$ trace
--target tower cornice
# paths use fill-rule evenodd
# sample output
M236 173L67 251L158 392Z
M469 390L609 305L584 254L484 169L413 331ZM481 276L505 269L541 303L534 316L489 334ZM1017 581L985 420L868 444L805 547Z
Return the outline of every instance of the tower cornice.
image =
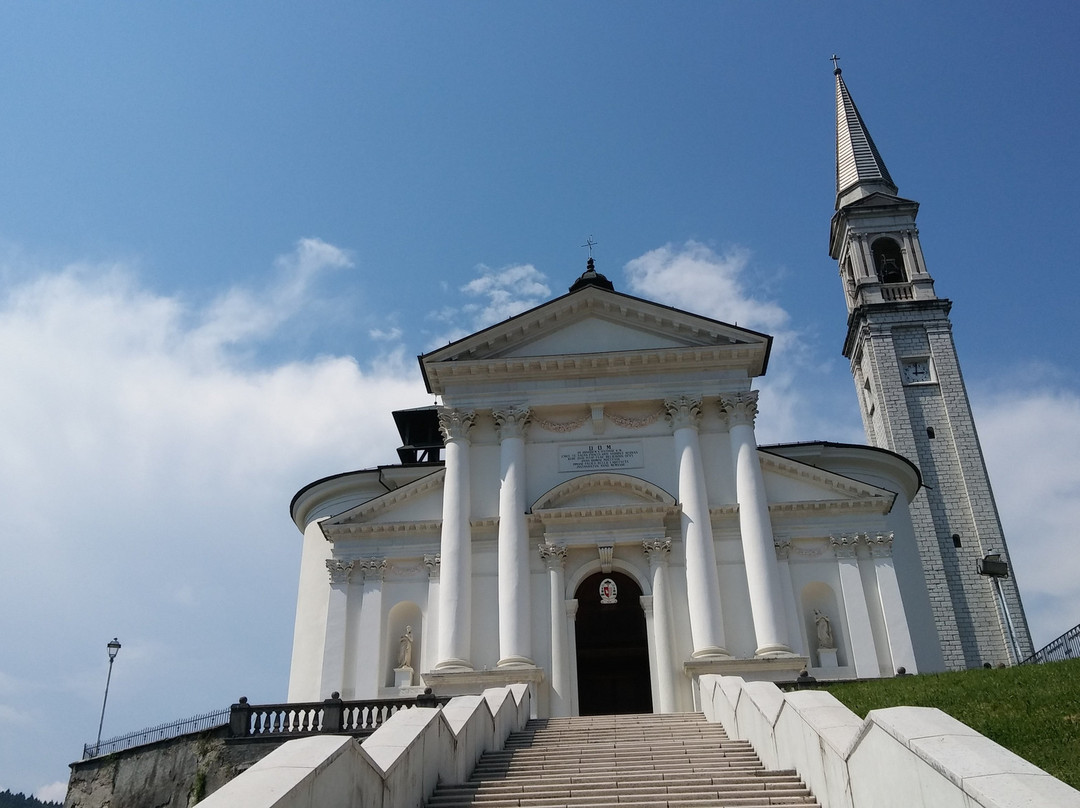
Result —
M952 301L943 297L924 300L899 301L856 306L849 315L845 340L842 353L845 358L851 358L858 342L861 329L870 319L881 319L892 315L915 314L946 319L951 309Z

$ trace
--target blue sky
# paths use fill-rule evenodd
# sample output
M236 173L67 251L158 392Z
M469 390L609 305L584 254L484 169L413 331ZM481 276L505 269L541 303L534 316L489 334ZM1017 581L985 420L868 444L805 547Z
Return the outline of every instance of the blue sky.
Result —
M1037 645L1080 622L1080 587L1056 554L1070 556L1080 506L1075 245L1080 167L1076 146L1079 13L1073 3L613 3L68 3L0 4L0 446L0 502L6 514L0 537L0 787L52 796L96 728L111 636L120 637L105 736L227 705L241 695L269 702L285 697L300 538L286 516L291 494L314 478L393 460L391 409L427 403L414 355L561 293L583 269L585 237L595 236L597 265L621 290L777 334L777 349L762 388L760 440L862 440L856 399L840 348L846 323L840 285L826 247L835 194L833 53L903 196L919 200L922 244L940 295L952 298L955 336Z

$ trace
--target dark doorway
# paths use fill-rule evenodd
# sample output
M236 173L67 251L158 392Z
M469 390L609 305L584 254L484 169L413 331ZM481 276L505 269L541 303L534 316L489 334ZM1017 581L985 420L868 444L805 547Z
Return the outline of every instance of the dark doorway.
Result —
M578 676L579 711L581 715L652 713L651 687L646 622L640 602L641 589L632 578L617 572L594 574L585 579L577 589L576 643ZM614 582L616 589L613 603L602 602L601 585L607 579Z

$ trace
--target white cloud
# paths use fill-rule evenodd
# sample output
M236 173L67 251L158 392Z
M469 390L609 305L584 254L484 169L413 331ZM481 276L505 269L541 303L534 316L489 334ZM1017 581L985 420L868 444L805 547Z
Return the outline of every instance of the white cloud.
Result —
M1076 525L1080 523L1080 437L1080 392L1068 388L1026 387L1022 389L999 390L977 399L976 419L1010 553L1036 647L1040 647L1080 622L1080 581L1070 560L1075 552Z
M386 330L380 329L373 329L369 330L369 337L375 340L382 341L392 342L400 340L403 335L402 329L398 327L393 327Z
M545 282L545 275L530 264L508 265L497 269L482 265L477 266L478 276L462 287L460 291L472 298L480 298L480 302L470 302L459 307L449 306L428 315L431 320L455 325L428 342L428 350L440 347L481 329L537 306L549 299L552 292Z
M628 262L624 271L630 290L635 295L773 336L774 340L767 375L753 383L761 392L761 413L757 430L760 443L821 439L840 441L862 441L862 431L851 395L839 394L843 380L838 363L822 361L809 340L791 327L791 317L778 303L751 293L748 280L752 270L750 250L733 245L721 254L698 242L689 241L680 246L667 244Z
M234 288L204 306L147 290L130 268L120 265L71 265L12 283L0 296L0 445L5 447L0 472L0 637L23 652L0 658L0 722L19 721L20 733L0 733L0 783L17 789L56 778L95 734L107 669L105 643L116 634L123 644L113 670L105 736L229 704L249 688L253 698L273 701L285 695L300 536L285 511L292 493L315 478L390 460L396 442L389 411L429 402L414 366L398 353L383 354L363 368L351 357L325 356L309 361L256 366L244 354L311 309L320 274L349 265L345 251L310 238L277 262L273 280L263 288Z
M41 787L35 791L34 796L39 800L46 802L56 802L63 803L66 797L67 789L67 781L57 781Z
M777 303L754 299L746 290L745 275L750 259L749 250L733 246L721 255L699 242L689 241L681 246L665 245L629 262L624 269L633 294L726 322L773 334L786 328L790 317Z

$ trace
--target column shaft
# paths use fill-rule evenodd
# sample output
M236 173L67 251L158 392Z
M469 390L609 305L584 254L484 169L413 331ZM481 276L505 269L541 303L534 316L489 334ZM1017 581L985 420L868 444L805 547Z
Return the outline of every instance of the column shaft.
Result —
M741 538L757 646L756 656L790 655L779 574L763 474L761 470L753 424L757 411L757 390L724 398L721 403L722 411L727 415L735 473Z
M700 419L700 400L683 397L666 401L667 416L673 427L678 474L678 495L681 506L681 526L686 558L687 595L694 657L727 656L725 641L716 558L699 443L697 425Z
M524 436L529 416L529 410L512 408L493 413L499 433L501 470L499 505L498 551L499 643L500 658L497 666L532 665L531 628L530 568L528 548L528 528L526 518L525 445Z
M648 558L652 575L653 621L659 699L657 713L671 713L677 711L677 696L674 671L675 655L672 635L671 604L668 579L668 556L671 546L671 540L644 541L643 547Z
M443 495L443 520L440 546L441 570L439 593L439 636L437 669L452 668L470 669L471 595L471 573L472 561L470 515L469 456L468 432L474 422L474 412L442 409L439 414L439 423L445 442L445 471Z
M550 687L551 693L550 714L554 717L568 716L572 714L571 674L568 620L566 610L564 564L566 548L558 545L542 544L539 548L541 556L547 564L549 583L549 606L551 637L551 654Z

